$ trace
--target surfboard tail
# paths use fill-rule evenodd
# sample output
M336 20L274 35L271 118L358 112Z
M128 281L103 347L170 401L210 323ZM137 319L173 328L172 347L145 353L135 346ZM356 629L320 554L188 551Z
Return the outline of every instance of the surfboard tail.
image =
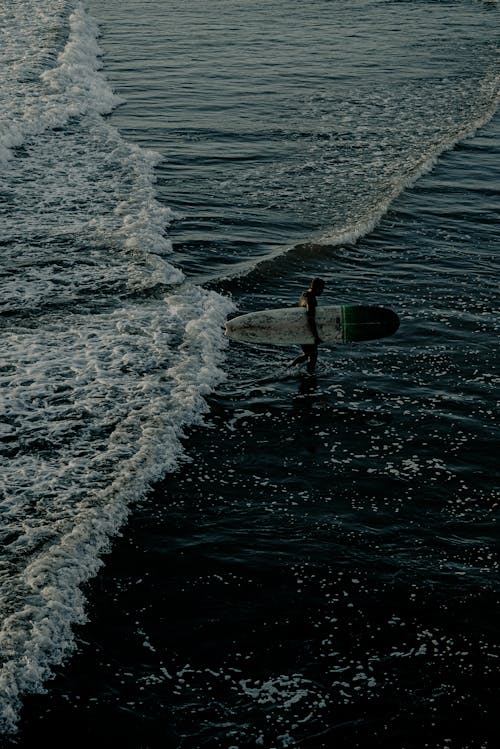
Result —
M400 321L398 315L392 310L381 307L358 305L342 306L342 331L343 343L347 343L372 340L393 335L398 329L400 325Z

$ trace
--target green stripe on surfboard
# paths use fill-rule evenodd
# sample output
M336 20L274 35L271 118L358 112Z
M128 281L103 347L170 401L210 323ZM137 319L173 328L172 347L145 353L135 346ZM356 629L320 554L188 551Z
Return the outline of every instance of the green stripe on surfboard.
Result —
M341 309L342 322L341 320L342 343L358 342L362 340L368 340L392 335L399 328L399 319L395 313L390 309L374 307L362 305L343 305Z
M341 329L342 333L342 343L350 343L357 340L356 327L358 324L362 323L365 317L358 306L350 305L341 307L342 319Z

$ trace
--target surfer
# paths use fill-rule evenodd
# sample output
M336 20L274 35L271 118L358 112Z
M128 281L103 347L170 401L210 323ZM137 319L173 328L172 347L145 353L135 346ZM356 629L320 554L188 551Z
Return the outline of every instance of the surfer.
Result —
M314 344L305 344L301 346L303 353L291 362L290 366L294 366L303 363L307 361L307 372L310 374L314 373L316 363L318 354L318 346L321 341L317 330L315 317L317 304L317 296L321 295L325 286L325 281L319 278L314 278L311 282L310 286L307 290L303 292L299 301L299 305L306 308L307 323L314 337Z

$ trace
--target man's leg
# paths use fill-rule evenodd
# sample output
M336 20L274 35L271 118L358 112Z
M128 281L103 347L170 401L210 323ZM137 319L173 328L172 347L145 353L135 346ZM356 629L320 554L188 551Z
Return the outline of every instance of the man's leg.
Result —
M291 362L289 366L293 366L306 362L308 359L308 354L302 354L297 357Z
M314 373L318 355L317 346L313 346L308 356L309 361L306 368L308 373L310 374Z

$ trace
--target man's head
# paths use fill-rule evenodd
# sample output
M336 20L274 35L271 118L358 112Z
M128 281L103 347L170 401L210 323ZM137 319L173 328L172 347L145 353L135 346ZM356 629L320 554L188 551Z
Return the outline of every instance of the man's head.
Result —
M310 287L313 292L317 295L320 295L323 291L325 286L325 282L323 279L319 278L313 278L311 282L311 286Z

